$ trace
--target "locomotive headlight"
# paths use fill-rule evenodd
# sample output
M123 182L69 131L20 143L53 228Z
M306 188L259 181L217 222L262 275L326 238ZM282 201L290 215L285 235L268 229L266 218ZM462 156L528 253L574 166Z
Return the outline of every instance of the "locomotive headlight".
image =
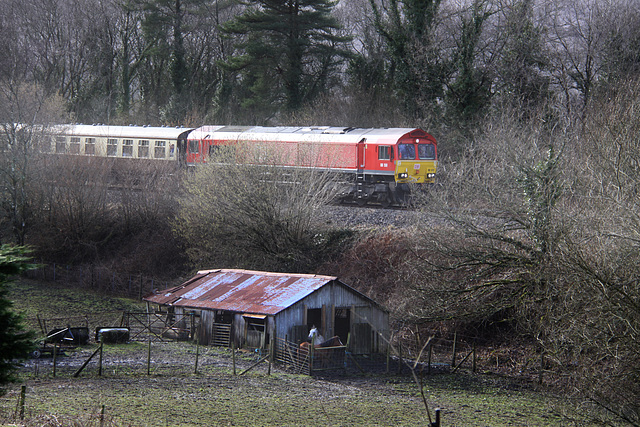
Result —
M427 176L427 178L434 178L435 176L435 174L433 173L428 173Z
M408 178L408 173L401 173L397 176L401 179Z

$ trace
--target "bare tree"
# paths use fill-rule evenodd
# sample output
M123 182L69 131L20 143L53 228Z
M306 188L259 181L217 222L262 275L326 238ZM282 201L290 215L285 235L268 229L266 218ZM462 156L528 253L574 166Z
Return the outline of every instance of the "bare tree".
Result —
M579 363L580 368L576 388L587 401L631 425L640 425L640 370L637 364L640 328L640 289L638 285L640 258L640 216L637 211L640 200L640 145L637 138L639 127L640 84L635 80L619 87L618 96L597 98L586 112L585 128L580 145L576 147L577 157L583 161L574 163L568 173L577 178L572 181L573 192L581 206L589 207L574 211L572 219L576 232L566 242L562 252L572 284L564 303L567 312L572 314L560 318L565 331L565 348Z
M330 174L316 169L290 168L280 166L286 163L282 153L278 154L268 149L240 144L216 153L207 164L199 167L192 175L188 175L184 185L185 194L181 202L175 229L185 240L190 259L196 266L246 266L297 271L304 271L319 261L328 240L321 227L314 220L314 212L333 197ZM261 166L255 165L257 158Z
M553 288L553 275L556 268L554 256L562 230L557 221L557 204L560 198L562 135L552 137L548 130L504 123L499 131L490 132L480 140L456 166L446 171L445 189L430 195L425 215L440 221L428 221L429 227L421 227L425 236L418 250L423 256L428 275L421 271L416 273L427 279L415 279L420 295L426 299L435 298L442 303L420 306L427 310L416 314L420 318L434 320L454 317L460 320L479 323L512 319L519 310L526 310L547 296L547 292ZM520 326L534 333L539 324L523 322ZM512 138L519 138L519 144L514 144Z
M36 194L39 183L44 177L42 169L42 147L44 142L43 127L35 122L45 123L61 111L61 103L58 97L47 98L42 88L25 80L20 80L21 75L9 74L0 79L0 141L0 202L2 213L2 219L9 224L15 242L21 245L25 244L25 236L39 207Z
M100 159L80 156L53 157L47 164L49 169L52 173L50 179L41 184L46 188L48 210L40 229L42 234L40 242L49 240L47 244L60 253L83 244L86 250L92 246L92 242L99 241L112 232L115 220L115 215L113 203L109 203L107 186L110 170ZM85 251L86 254L95 255L95 250Z
M430 194L424 213L423 238L415 250L421 256L423 268L413 271L414 301L422 301L413 314L418 321L449 320L486 332L494 324L506 325L539 345L548 357L550 368L562 376L571 371L571 384L565 383L583 403L596 409L588 416L611 418L638 425L640 402L637 397L640 374L634 361L638 352L638 332L640 328L638 281L640 219L638 215L639 147L637 142L639 85L635 82L620 88L618 97L600 100L587 111L585 131L577 135L572 128L546 121L547 115L541 115L531 124L495 117L478 141L459 162L441 169L442 188Z

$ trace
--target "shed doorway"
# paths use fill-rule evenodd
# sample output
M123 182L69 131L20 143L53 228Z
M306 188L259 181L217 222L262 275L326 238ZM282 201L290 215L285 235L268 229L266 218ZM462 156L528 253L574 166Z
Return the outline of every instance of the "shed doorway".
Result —
M265 348L268 344L268 339L266 331L266 316L262 315L248 314L244 314L243 317L245 321L245 332L246 346L250 348Z
M334 332L340 339L343 343L347 343L348 334L350 333L351 329L351 312L350 308L335 308L334 325Z
M316 309L307 309L307 329L308 327L307 334L310 329L315 326L320 330L320 334L324 336L326 335L324 330L324 326L322 320L322 311L321 307Z

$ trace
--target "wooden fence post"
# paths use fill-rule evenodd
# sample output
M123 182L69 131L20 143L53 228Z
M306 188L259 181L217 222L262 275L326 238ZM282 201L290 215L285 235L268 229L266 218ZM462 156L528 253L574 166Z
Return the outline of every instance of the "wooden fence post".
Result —
M151 355L151 334L149 334L148 342L148 346L147 371L147 375L150 375L150 369L151 361L150 363Z
M474 339L473 344L473 353L472 368L472 372L475 373L476 373L477 364L476 349L476 342Z
M102 342L100 345L94 352L73 375L74 377L78 377L80 374L88 364L93 357L99 352L101 351ZM101 361L100 364L100 371L99 371L101 374Z
M236 373L236 357L235 353L236 349L236 346L235 335L232 342L232 354L233 370L233 374L235 377Z
M26 390L26 386L24 384L21 388L20 400L19 405L20 409L19 414L21 420L24 420L25 410Z
M101 337L99 351L99 357L98 372L98 376L100 376L102 375L102 371L103 353L103 337Z
M386 374L390 373L389 372L390 366L390 350L391 352L390 344L387 344L386 359Z
M200 336L196 335L196 356L195 361L194 374L197 374L198 365L199 353L199 337Z
M53 376L55 379L56 375L56 371L57 353L57 343L54 344L53 357Z
M457 332L458 331L454 332L454 337L453 341L452 354L451 369L455 369L456 353L457 336Z
M309 366L309 375L311 376L313 372L314 351L314 344L315 338L312 338L311 343L311 344L309 347L310 351Z
M440 408L436 408L435 411L435 422L433 423L433 427L440 427L440 416L441 410Z
M275 343L275 339L272 334L270 342L269 358L268 371L268 375L271 375L271 368L274 360L275 354L275 347L276 349Z

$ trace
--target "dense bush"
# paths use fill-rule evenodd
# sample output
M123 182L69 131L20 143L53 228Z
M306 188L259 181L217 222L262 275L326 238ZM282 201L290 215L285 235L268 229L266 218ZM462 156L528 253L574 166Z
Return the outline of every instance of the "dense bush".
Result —
M632 83L612 99L604 98L592 107L582 129L543 117L535 121L493 120L460 161L448 167L440 178L445 184L429 194L424 206L424 217L440 217L441 227L421 227L422 237L415 246L415 253L421 255L412 284L414 304L409 312L419 321L455 320L480 331L505 323L511 332L530 339L553 360L552 367L561 377L571 367L577 366L567 387L594 405L633 425L640 423L640 403L637 386L640 372L632 356L640 353L638 334L640 330L638 271L640 250L637 185L639 181L637 133L639 94L637 83Z

